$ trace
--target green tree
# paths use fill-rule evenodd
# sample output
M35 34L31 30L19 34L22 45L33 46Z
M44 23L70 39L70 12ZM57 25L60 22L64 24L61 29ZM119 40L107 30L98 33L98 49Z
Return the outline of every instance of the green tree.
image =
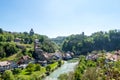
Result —
M14 36L11 34L7 34L6 37L6 41L9 42L13 41L14 40Z
M58 62L58 67L61 67L62 63L62 61L60 59Z
M5 36L0 34L0 42L5 42L6 40Z
M2 28L0 28L0 34L4 33L3 32Z
M31 63L27 65L29 66L26 67L26 69L30 74L34 71L34 64Z
M58 78L58 80L68 80L68 75L64 73L65 74L61 74Z
M21 70L20 68L17 68L12 71L14 75L17 74L18 74L22 71Z
M2 76L3 80L14 80L14 77L11 71L10 70L6 70L3 74Z
M49 66L46 66L46 71L50 72L51 70L51 66L47 65Z
M6 43L4 47L6 54L6 56L9 56L17 52L16 44L14 43Z
M96 68L92 67L91 68L87 68L85 73L83 75L81 79L82 80L98 80L99 75L98 74L96 71Z
M41 69L41 68L40 64L36 64L35 67L35 71L40 71Z
M3 47L1 45L0 50L0 58L2 58L6 57L6 54Z

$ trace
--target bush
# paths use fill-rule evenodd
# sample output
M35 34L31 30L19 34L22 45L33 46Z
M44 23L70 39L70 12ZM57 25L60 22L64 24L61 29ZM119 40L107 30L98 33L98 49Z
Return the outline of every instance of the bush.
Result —
M21 71L21 69L19 68L17 68L13 70L13 74L19 74Z
M58 62L58 67L61 67L62 63L62 61L60 59Z
M30 74L34 71L34 64L31 63L27 65L29 66L26 67L26 69Z
M41 68L40 64L36 64L35 67L35 71L40 71L41 69Z
M58 80L68 80L68 75L64 73L65 74L61 74L58 78Z
M40 78L42 77L37 74L32 74L30 80L43 80Z
M46 67L46 71L50 72L51 71L51 67L49 65Z
M14 80L14 78L13 74L10 70L6 70L3 74L2 76L3 80Z

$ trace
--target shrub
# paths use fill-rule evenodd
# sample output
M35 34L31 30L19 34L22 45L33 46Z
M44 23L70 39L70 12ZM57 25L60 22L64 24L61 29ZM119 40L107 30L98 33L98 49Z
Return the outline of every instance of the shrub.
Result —
M3 80L14 80L14 77L12 72L10 71L12 70L6 70L3 74L2 76Z
M41 69L41 68L40 64L36 64L35 67L35 71L40 71Z
M31 63L27 65L29 66L26 67L26 69L30 74L34 71L34 64Z

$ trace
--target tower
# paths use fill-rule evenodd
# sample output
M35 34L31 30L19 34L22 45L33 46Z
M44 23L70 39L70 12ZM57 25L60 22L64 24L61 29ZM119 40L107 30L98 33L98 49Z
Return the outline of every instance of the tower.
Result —
M35 52L38 47L39 45L39 40L37 39L35 39L34 42L34 50Z
M34 31L31 27L30 34L30 36L34 35Z

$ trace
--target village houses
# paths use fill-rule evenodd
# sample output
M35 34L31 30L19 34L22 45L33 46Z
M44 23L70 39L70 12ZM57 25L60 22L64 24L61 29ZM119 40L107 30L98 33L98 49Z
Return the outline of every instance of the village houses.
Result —
M0 71L3 71L15 68L17 67L17 64L15 62L11 61L3 61L1 62L0 63Z

